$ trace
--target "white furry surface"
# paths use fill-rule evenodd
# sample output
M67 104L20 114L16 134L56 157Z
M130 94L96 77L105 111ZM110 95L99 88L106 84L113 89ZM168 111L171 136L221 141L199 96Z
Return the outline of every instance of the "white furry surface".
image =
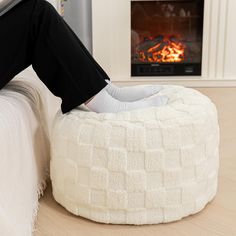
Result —
M210 99L196 90L180 86L166 85L159 94L168 96L170 99L168 104L163 107L152 107L117 113L95 113L82 106L64 115L59 110L55 118L51 142L51 176L54 199L72 213L98 222L120 224L154 224L174 221L195 213L203 209L207 203L213 199L217 191L219 160L219 128L217 111L215 106Z
M36 82L28 81L24 81L24 79L15 79L0 91L0 150L0 236L31 236L34 229L38 208L38 199L43 195L43 191L46 186L46 180L49 175L49 152L48 129L46 120L44 95Z

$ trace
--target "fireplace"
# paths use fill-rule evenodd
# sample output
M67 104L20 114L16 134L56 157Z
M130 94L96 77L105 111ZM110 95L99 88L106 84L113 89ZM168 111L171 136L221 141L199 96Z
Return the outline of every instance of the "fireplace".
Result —
M147 1L133 0L131 3L131 76L186 76L201 75L202 61L203 31L204 0L159 0Z
M150 83L182 85L192 87L206 86L207 87L236 86L236 68L234 59L236 54L236 33L235 29L236 16L235 12L236 6L236 0L214 0L190 1L165 0L161 1L103 0L92 0L92 53L94 57L103 68L114 82L121 84L145 84ZM149 36L156 37L160 36L166 40L168 44L170 40L184 43L185 48L184 61L176 62L145 62L135 63L147 67L139 71L139 76L133 71L131 74L132 64L132 60L135 47L130 47L136 42L131 42L131 33L133 26L132 6L135 2L138 3L150 2L168 4L173 4L176 10L181 10L181 16L179 20L187 20L190 16L192 17L191 26L192 34L188 36L184 35L181 27L185 24L175 25L172 32L165 35L161 32L145 36L148 41ZM187 60L187 51L190 44L192 50L196 52L195 46L199 51L199 55ZM177 35L173 31L178 26L180 30ZM171 18L170 14L166 12L166 18ZM195 39L191 44L190 36ZM142 19L140 14L140 19L143 23L145 18ZM179 64L183 69L176 68ZM151 73L144 71L151 69ZM154 70L151 68L164 68ZM180 36L184 38L180 41ZM133 34L133 40L136 40ZM141 41L140 42L144 41L144 37ZM174 23L178 22L176 19Z

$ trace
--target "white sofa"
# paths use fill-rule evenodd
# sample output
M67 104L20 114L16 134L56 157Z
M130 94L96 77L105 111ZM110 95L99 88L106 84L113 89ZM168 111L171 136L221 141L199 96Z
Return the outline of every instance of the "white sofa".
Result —
M1 111L0 116L0 236L31 236L36 229L35 226L39 205L39 199L43 194L49 178L49 145L50 129L53 117L60 107L60 99L52 95L45 85L41 82L31 66L19 74L0 91L0 107ZM48 0L56 9L60 13L60 0Z
M49 155L50 117L54 116L53 111L59 109L60 100L52 95L43 83L39 79L31 67L19 74L0 91L0 163L0 236L31 236L35 228L35 224L39 205L38 200L42 196L47 184L47 180L49 177ZM54 107L49 101L51 97Z

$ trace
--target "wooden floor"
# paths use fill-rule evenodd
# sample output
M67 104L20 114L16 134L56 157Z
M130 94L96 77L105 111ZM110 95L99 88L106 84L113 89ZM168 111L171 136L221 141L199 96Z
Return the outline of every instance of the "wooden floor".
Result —
M220 168L218 192L214 200L201 212L195 215L187 217L177 222L165 224L136 226L132 225L116 225L97 223L78 216L73 215L67 211L53 199L51 191L51 184L48 185L44 195L40 200L40 207L36 226L37 230L33 236L92 236L114 236L118 235L131 236L142 236L146 235L151 236L224 236L236 236L236 104L236 88L202 88L198 90L211 98L218 108L219 116L221 137L220 156Z

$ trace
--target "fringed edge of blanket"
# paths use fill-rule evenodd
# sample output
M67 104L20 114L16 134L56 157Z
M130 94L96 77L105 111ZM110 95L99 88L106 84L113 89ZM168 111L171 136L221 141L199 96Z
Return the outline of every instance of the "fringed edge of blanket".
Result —
M35 205L33 211L31 222L32 233L36 231L36 223L38 218L39 204L40 206L39 201L42 196L44 196L45 191L47 186L47 184L50 179L50 169L48 164L46 168L45 167L45 172L43 176L44 176L41 181L42 182L39 182L37 189L38 200Z

